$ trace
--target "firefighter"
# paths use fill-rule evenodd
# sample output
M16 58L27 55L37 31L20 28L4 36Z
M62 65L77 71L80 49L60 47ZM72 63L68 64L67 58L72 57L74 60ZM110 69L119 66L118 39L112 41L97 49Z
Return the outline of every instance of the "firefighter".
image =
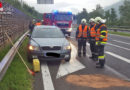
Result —
M91 18L89 21L90 25L89 34L89 38L90 48L92 56L88 58L95 60L96 56L95 58L95 47L96 41L95 42L96 32L95 27L96 29L95 19Z
M42 25L41 20L38 20L36 24L35 25L37 26Z
M29 24L30 33L32 33L33 30L35 25L31 20Z
M107 31L108 33L107 28L105 24L106 20L105 20L100 17L96 17L95 19L96 25L96 30L97 28L96 33L96 48L97 58L98 62L96 64L96 68L103 68L105 63L105 57L104 52L104 48L107 42Z
M86 24L87 20L86 22L86 19L82 19L81 21L81 25L79 25L78 29L77 27L76 35L76 39L78 42L78 55L80 58L82 53L83 53L83 56L86 57L86 44L88 36L89 29L87 25ZM83 48L83 52L81 53L81 52Z

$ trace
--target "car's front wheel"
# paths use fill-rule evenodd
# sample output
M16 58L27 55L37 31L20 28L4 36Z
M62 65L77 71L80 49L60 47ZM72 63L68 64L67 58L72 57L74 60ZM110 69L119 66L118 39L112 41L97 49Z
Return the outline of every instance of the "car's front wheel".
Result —
M69 58L66 58L65 61L68 62L70 61L71 57L71 55L69 55Z

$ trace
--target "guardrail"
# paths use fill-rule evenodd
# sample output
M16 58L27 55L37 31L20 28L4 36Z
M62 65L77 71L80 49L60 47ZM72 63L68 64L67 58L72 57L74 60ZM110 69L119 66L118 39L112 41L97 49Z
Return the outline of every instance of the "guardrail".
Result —
M14 57L16 53L16 48L20 48L19 47L24 39L25 39L25 37L28 32L28 31L22 36L21 37L10 50L5 56L1 62L0 63L0 81L1 81L7 70Z
M116 32L130 32L130 29L122 29L114 28L116 29L112 28L108 28L108 30Z

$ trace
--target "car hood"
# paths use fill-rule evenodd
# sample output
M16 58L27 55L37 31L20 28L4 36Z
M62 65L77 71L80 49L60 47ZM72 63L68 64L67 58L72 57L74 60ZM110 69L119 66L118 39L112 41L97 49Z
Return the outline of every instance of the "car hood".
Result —
M33 41L32 39L30 43L32 44L30 45L39 46L35 43L37 42L41 47L44 46L62 46L69 45L69 43L67 39L65 38L33 38ZM35 39L36 42L34 42Z

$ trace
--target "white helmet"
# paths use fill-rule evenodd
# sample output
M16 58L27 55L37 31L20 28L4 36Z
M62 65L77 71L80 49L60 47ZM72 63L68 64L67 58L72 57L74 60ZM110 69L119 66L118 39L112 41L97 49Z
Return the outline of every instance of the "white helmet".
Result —
M34 22L37 20L33 19L33 23Z
M87 22L87 21L84 17L81 21L81 23L82 23L86 24Z
M102 19L101 17L96 17L95 19L95 23L99 24L100 23L105 23L106 21L106 19Z
M94 22L95 22L95 19L93 18L92 17L89 21L89 23Z

